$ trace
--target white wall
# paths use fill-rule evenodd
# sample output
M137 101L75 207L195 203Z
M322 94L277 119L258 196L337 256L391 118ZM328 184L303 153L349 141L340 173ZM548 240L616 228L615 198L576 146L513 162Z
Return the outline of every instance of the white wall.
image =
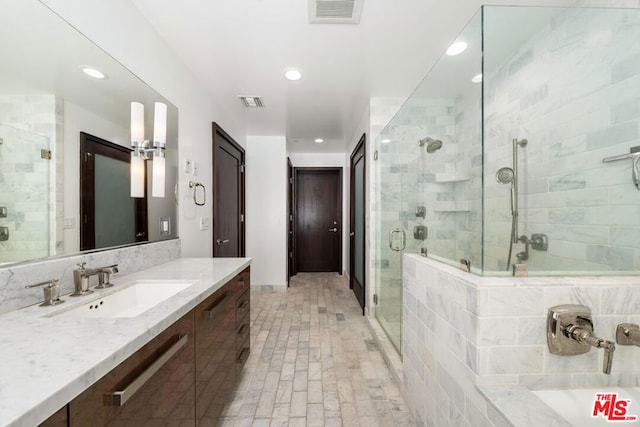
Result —
M58 0L41 0L49 7L175 105L179 111L179 157L181 166L185 158L198 159L200 168L197 180L206 184L211 182L211 143L212 139L211 122L216 121L241 145L245 145L245 132L241 121L242 111L235 98L225 105L225 100L214 99L170 49L130 0L112 0L108 1L92 0L80 1ZM212 217L211 197L204 207L194 207L187 183L195 178L180 172L179 181L180 201L178 214L179 232L182 242L182 256L212 256L212 230L199 231L199 217Z
M349 265L348 251L349 240L348 236L349 232L349 174L348 168L349 164L347 154L347 160L345 160L345 153L289 153L289 157L292 163L293 167L341 167L343 176L342 197L342 208L343 212L342 219L342 270L346 275Z
M245 157L246 165L246 221L245 225L246 237L246 255L253 258L251 269L251 285L265 285L286 286L287 278L287 181L286 140L284 136L247 136Z

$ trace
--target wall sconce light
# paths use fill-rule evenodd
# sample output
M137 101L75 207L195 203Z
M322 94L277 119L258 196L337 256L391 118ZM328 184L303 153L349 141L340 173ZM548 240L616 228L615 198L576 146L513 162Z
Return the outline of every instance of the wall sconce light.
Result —
M167 107L165 103L156 102L154 106L154 119L153 148L150 147L150 141L144 139L144 105L138 102L131 102L131 145L132 149L130 169L131 179L131 197L144 198L145 166L145 160L152 159L152 197L165 197L165 155L167 116Z

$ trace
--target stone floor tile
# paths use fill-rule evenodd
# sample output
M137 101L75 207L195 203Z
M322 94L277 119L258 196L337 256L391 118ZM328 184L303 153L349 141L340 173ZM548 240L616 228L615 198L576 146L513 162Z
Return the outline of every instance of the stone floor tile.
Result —
M414 426L413 420L399 390L394 383L345 278L333 273L301 273L291 278L291 285L286 292L266 290L256 287L251 289L251 353L243 370L237 389L225 408L224 418L217 424L227 426L308 426Z

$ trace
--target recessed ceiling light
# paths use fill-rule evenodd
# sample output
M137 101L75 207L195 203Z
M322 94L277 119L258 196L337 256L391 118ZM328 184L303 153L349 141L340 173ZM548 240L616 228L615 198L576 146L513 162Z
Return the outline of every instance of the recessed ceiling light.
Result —
M391 140L389 139L383 139L382 138L381 143L385 144L391 142Z
M99 70L91 67L87 67L85 66L80 69L87 75L94 78L99 79L105 79L107 78L106 74L105 74Z
M483 77L481 73L476 75L472 78L472 82L477 83L483 82L482 81L482 77Z
M447 49L446 54L450 56L454 56L459 54L463 52L467 47L467 43L463 41L457 41L459 42L455 42Z
M321 138L318 138L313 141L316 143L322 143L325 141Z
M302 76L300 71L293 69L289 70L288 69L285 73L285 78L289 80L294 81L300 80Z

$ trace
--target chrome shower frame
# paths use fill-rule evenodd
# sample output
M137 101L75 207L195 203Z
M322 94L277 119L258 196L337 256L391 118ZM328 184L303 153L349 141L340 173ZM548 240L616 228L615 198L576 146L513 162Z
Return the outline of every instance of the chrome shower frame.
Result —
M512 157L513 155L512 163L513 173L512 192L512 217L513 222L512 229L512 243L515 244L519 243L520 239L518 231L519 214L518 205L518 179L519 175L518 168L518 147L524 147L528 144L528 139L521 139L513 138L512 143Z

